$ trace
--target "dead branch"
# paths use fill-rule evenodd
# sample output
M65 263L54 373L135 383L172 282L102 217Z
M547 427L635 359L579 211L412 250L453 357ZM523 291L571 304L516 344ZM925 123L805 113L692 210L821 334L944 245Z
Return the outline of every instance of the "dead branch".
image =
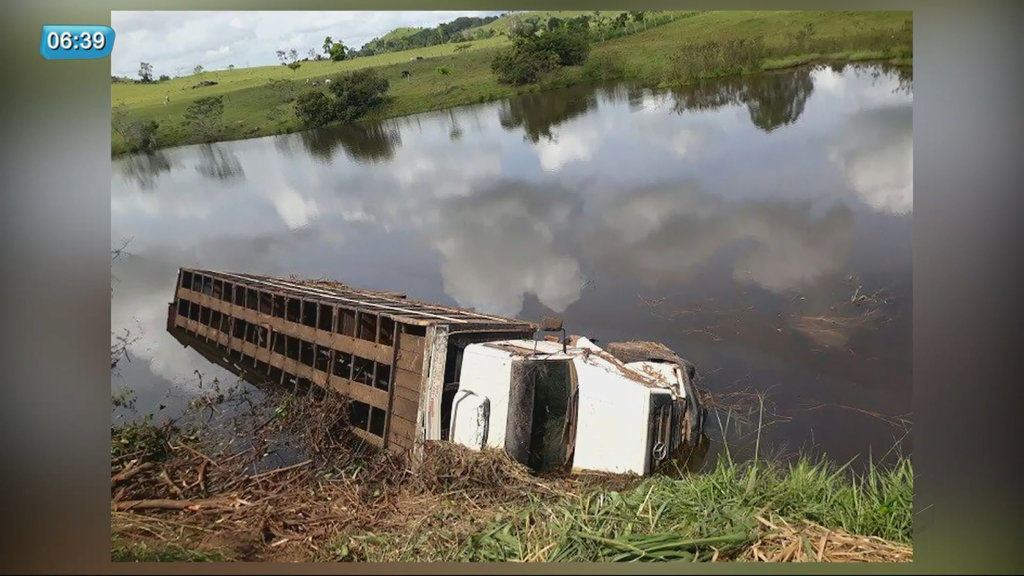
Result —
M146 470L153 468L154 464L150 462L145 462L128 468L117 474L111 477L111 487L115 486L119 483L127 480Z
M179 487L172 481L167 472L166 469L162 469L158 478L173 491L179 498L183 498L183 493L180 487Z
M190 510L191 511L229 509L233 508L233 502L228 500L211 498L212 499L190 500L157 499L125 501L115 503L114 509L118 511L124 511L140 509Z
M209 457L188 445L184 443L179 440L176 448L180 447L185 449L202 458L209 463L216 467L218 466L217 462L216 462Z
M309 458L308 460L292 465L250 476L248 480L253 480L270 476L279 473L295 469L311 464L313 460Z

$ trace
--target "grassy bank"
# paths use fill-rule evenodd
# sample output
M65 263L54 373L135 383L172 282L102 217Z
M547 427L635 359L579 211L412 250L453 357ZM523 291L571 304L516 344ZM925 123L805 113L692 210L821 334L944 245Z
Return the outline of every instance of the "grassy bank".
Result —
M224 115L214 140L227 140L291 132L303 129L294 112L294 99L311 88L307 81L319 80L361 68L374 67L389 81L391 102L370 116L372 120L504 98L511 95L593 81L628 80L663 86L692 82L697 79L742 74L821 61L883 60L912 65L912 21L910 12L725 12L673 13L674 21L594 44L586 65L559 69L537 84L516 88L498 83L489 66L496 53L509 44L504 35L460 44L446 44L340 62L306 62L296 71L277 66L211 72L150 84L112 83L112 103L116 116L142 122L157 121L156 141L158 148L200 142L184 123L185 110L190 103L203 96L224 96ZM126 152L126 144L117 133L112 134L112 153ZM214 81L216 85L192 88L203 81ZM501 26L500 20L488 26Z
M533 475L500 451L474 453L446 444L431 444L416 470L405 461L354 443L343 427L346 405L337 396L283 391L267 397L246 416L225 418L238 427L216 441L212 428L157 426L145 420L112 428L111 460L112 558L117 561L641 561L778 561L782 560L901 561L911 560L913 469L909 459L858 474L824 460L800 460L791 465L763 461L733 462L726 456L708 471L693 474L674 470L652 477ZM259 465L273 445L268 439L286 433L309 459L279 468ZM229 413L222 393L192 402L196 410Z
M774 536L785 536L799 542L804 531L816 531L815 548L821 543L821 530L807 530L811 527L876 538L892 543L890 550L910 554L898 544L909 545L911 536L912 468L908 460L885 472L876 470L863 477L850 476L831 464L803 462L785 469L764 463L739 465L723 462L712 472L679 479L661 476L640 481L617 490L605 487L548 497L538 493L519 502L495 503L478 509L454 501L427 517L424 525L412 531L400 530L340 534L318 557L325 560L357 559L371 561L580 561L753 560L752 551ZM483 517L477 524L465 520L467 516Z

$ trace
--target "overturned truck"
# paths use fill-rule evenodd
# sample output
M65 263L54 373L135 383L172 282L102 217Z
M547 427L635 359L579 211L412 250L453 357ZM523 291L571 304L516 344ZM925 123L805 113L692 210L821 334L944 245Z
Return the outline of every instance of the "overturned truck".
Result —
M167 329L184 344L192 346L231 371L259 374L264 380L313 384L349 397L351 432L372 445L398 453L416 452L428 441L450 441L473 449L500 448L535 471L568 470L644 474L699 443L706 414L694 382L694 366L660 344L638 342L612 343L603 348L587 337L567 336L557 319L546 319L543 325L413 300L400 293L358 289L338 282L272 277L182 268L168 310ZM543 331L561 332L561 336L536 337Z

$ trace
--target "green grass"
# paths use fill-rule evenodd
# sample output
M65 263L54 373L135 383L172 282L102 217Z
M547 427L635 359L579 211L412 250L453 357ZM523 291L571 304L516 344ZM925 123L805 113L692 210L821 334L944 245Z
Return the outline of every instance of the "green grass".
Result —
M910 461L905 459L888 469L870 468L866 474L853 475L844 467L824 462L801 461L787 468L763 463L738 465L722 461L712 471L676 479L662 476L650 478L623 492L603 490L552 499L536 497L528 504L483 512L490 517L477 522L466 522L467 510L440 503L433 521L421 529L399 533L348 533L338 536L325 552L325 560L410 561L512 561L531 560L558 561L709 560L717 552L724 560L740 554L764 532L756 516L782 518L791 523L806 519L832 530L839 529L862 536L875 536L897 543L910 544L912 535L913 470Z
M379 38L383 41L392 40L398 40L405 37L410 36L424 29L420 27L400 27L392 30Z
M215 550L211 551L194 550L168 543L152 543L132 540L114 532L112 536L111 553L111 560L115 562L222 562L230 558L223 553Z
M555 17L565 20L581 16L589 16L593 19L593 11L589 10L580 10L576 11L531 11L524 13L507 14L490 23L469 29L468 32L472 33L478 30L488 31L492 29L499 33L507 32L512 22L518 18L537 16L541 24L546 25L550 18ZM614 18L623 11L609 11L601 10L601 16Z
M255 494L228 480L232 496L250 501L249 516L240 508L230 522L203 514L173 516L130 512L112 512L111 557L116 561L181 561L268 560L291 560L396 562L469 561L696 561L746 559L755 547L785 547L802 540L806 549L824 545L824 531L867 547L874 560L894 561L891 543L910 548L913 531L913 462L899 455L893 464L883 467L869 464L861 473L826 459L800 458L790 464L761 456L760 431L764 408L762 402L753 459L735 461L727 443L712 469L696 473L673 470L647 477L533 476L502 451L471 452L445 443L432 447L415 477L404 476L384 462L380 468L348 452L342 467L325 467L316 474L283 484L275 491L257 487ZM153 442L120 442L118 438L165 438L165 431L145 422L135 428L152 428L147 435L125 426L112 430L112 457L126 457L118 447L154 454ZM255 528L264 525L290 524L302 535L311 526L309 546L296 540L286 547L271 546ZM773 543L763 518L777 526L800 527L807 520L822 528L814 535L782 530L784 544ZM192 466L179 459L177 468L192 477ZM285 410L299 419L308 419L309 412ZM394 484L380 481L385 477L398 478ZM864 541L865 537L880 538L886 542Z
M470 48L456 53L457 42L337 62L305 62L296 72L281 66L215 71L152 84L114 83L111 89L113 107L123 106L134 120L160 122L156 138L159 147L196 143L195 137L183 126L183 115L188 104L201 96L224 95L225 110L218 141L291 132L303 129L294 113L294 97L309 88L305 80L319 80L361 68L374 67L391 82L391 103L373 114L370 119L391 117L502 98L515 94L593 81L633 80L662 86L689 82L698 79L793 66L818 61L886 59L901 64L912 64L912 21L910 12L836 12L722 11L714 12L660 13L676 20L637 33L595 43L587 65L560 69L538 84L516 88L498 84L489 66L496 52L510 44L504 35L470 42ZM126 152L125 142L112 135L112 153ZM761 39L760 45L738 47L730 41ZM217 86L191 88L201 80L216 80ZM814 34L801 40L796 36L809 24ZM507 17L484 26L507 27ZM436 69L444 64L452 73L443 77ZM400 77L403 70L412 72L408 80ZM545 19L554 13L542 12Z

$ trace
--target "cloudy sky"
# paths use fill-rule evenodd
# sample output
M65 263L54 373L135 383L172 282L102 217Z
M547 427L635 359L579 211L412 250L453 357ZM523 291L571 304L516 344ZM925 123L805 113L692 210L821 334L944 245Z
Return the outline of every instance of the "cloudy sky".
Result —
M136 76L141 60L152 64L156 75L167 74L171 76L189 73L197 64L211 70L225 68L230 64L240 67L278 64L276 50L297 48L304 57L310 48L320 48L326 35L342 41L348 46L355 48L398 27L432 27L459 17L497 15L501 12L477 11L402 11L268 12L246 11L235 12L173 11L114 11L111 15L111 24L117 36L111 57L112 75Z

